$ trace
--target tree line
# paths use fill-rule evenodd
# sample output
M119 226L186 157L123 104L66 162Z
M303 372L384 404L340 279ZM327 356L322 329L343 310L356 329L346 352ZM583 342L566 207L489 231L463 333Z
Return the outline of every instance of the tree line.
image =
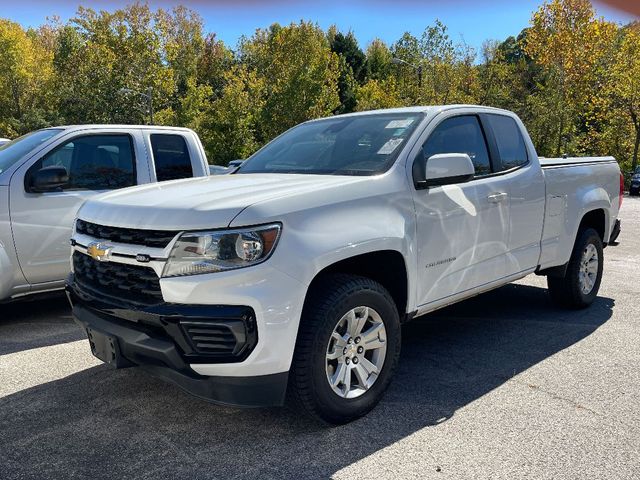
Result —
M485 41L480 51L452 38L445 24L437 20L418 36L407 33L390 45L376 38L363 49L352 32L341 32L334 26L325 31L311 21L258 28L252 36L242 37L232 49L211 33L205 32L201 16L184 6L155 10L140 2L111 12L79 7L75 17L64 23L55 18L40 27L26 29L11 20L0 19L0 136L14 137L44 126L91 123L147 123L149 104L143 93L153 96L154 123L191 127L200 135L211 163L220 164L246 157L279 133L306 119L361 110L412 105L466 103L496 106L515 111L527 126L540 155L615 155L626 172L637 165L640 142L640 23L618 25L597 17L589 0L549 0L532 13L530 24L517 37Z

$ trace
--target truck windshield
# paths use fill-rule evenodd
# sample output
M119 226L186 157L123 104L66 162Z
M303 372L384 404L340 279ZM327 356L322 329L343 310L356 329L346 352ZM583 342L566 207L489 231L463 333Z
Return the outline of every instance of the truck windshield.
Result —
M30 151L35 148L43 142L51 138L64 129L43 129L26 134L12 141L0 146L0 173L6 170Z
M406 141L425 115L421 113L382 113L351 116L336 117L305 123L291 129L275 139L244 162L236 173L289 173L343 175L373 175L381 173L389 169L402 149Z

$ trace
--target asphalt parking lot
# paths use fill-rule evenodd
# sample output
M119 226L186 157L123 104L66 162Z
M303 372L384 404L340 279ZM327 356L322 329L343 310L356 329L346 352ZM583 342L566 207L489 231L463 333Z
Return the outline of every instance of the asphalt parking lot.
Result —
M640 199L626 197L621 214L623 228L619 246L605 249L605 271L599 298L590 309L578 312L558 310L548 301L543 278L532 277L419 319L403 327L403 352L398 374L383 402L368 416L349 425L335 428L322 428L285 409L253 410L230 409L207 404L135 369L113 370L91 357L84 335L72 321L64 296L0 306L0 478L150 478L338 478L425 478L638 479L640 470Z

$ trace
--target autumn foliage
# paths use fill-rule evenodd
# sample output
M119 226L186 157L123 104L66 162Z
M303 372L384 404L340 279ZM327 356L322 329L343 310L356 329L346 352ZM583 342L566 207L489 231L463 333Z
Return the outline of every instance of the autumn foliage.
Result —
M391 45L376 39L362 50L352 32L340 32L333 26L326 32L312 22L303 21L286 26L275 24L244 37L232 49L204 30L202 19L193 10L180 6L168 11L137 3L111 12L79 8L75 17L64 24L54 19L39 28L26 30L12 21L0 19L0 136L13 137L34 129L57 124L98 123L147 123L148 103L143 96L130 91L153 92L154 122L192 127L201 135L211 163L225 164L232 159L247 157L264 143L295 124L311 118L360 110L419 104L470 103L501 107L516 111L525 122L541 155L615 155L626 171L636 166L640 141L640 24L616 25L597 17L589 0L551 0L532 13L530 25L516 37L486 41L479 52L450 36L445 23L437 21L418 36L407 33Z

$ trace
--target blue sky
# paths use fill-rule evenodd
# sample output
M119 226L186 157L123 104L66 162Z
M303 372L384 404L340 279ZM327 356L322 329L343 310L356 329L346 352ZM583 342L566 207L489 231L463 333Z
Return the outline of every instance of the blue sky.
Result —
M285 24L302 19L318 22L323 29L335 23L343 31L353 30L363 48L374 38L378 37L391 44L406 31L418 35L437 18L444 22L455 40L463 39L470 45L479 49L485 39L503 39L510 35L517 35L529 22L532 12L541 4L541 0L451 0L447 1L421 0L370 1L358 0L354 1L318 0L305 1L285 0L274 1L244 0L192 1L174 2L163 0L149 0L151 7L167 8L178 3L186 4L204 18L207 31L213 32L232 48L242 34L251 35L256 28L269 26L273 22ZM66 20L74 15L78 5L109 10L131 3L123 0L69 1L54 2L35 0L19 3L0 0L0 17L9 18L26 26L36 26L44 22L47 16L57 15ZM597 13L612 21L624 23L633 20L632 16L595 3Z

